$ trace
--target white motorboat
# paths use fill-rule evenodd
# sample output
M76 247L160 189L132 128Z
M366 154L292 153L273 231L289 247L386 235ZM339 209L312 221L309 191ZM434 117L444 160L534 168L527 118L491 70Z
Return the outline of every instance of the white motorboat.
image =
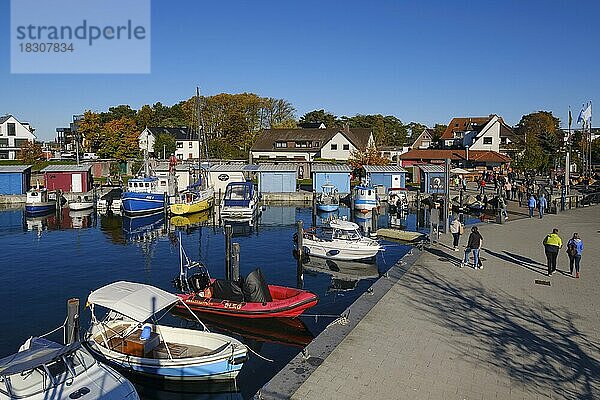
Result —
M304 253L310 256L320 257L335 260L358 260L372 258L380 251L384 250L382 246L375 240L362 236L356 223L339 219L335 219L329 223L329 227L325 227L318 229L304 231L303 236L302 245Z
M39 185L37 188L33 188L28 191L26 195L25 211L27 215L33 215L31 216L47 214L56 210L57 202L49 198L49 193L46 188L39 188Z
M73 201L69 202L69 206L70 210L76 211L89 209L93 208L94 204L94 200L87 195L83 195L85 196L77 196L77 199Z
M172 380L219 380L235 378L244 363L248 358L247 347L236 339L221 334L198 330L173 327L158 324L158 314L171 308L182 300L177 296L155 287L139 283L120 281L108 285L94 291L88 297L91 313L91 325L85 340L93 355L110 364L127 371L151 377ZM97 320L95 312L96 307L102 307L109 310L103 320ZM192 317L204 326L191 310L183 303Z
M251 220L256 215L258 207L258 195L254 187L252 182L232 182L227 185L224 197L221 205L220 214L221 218Z
M62 345L43 338L35 337L29 339L21 347L19 352L0 360L0 400L16 399L37 400L53 399L58 400L78 399L127 400L139 400L138 395L133 385L126 379L110 367L99 363L77 342L67 345Z

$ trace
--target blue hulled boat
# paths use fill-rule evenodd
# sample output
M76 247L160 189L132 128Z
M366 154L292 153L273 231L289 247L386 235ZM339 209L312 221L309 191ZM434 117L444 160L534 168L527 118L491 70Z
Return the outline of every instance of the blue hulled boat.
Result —
M322 211L326 212L330 212L335 211L339 209L339 194L337 188L327 181L322 187L322 192L318 194L316 201L317 208Z
M49 199L48 192L45 188L35 188L30 190L26 194L26 201L25 208L26 214L31 215L37 215L35 216L44 215L53 212L56 208L56 201Z
M127 186L127 191L123 192L121 197L123 210L126 215L139 215L155 213L164 210L165 194L159 192L158 185L158 177L152 177L135 178L129 179Z

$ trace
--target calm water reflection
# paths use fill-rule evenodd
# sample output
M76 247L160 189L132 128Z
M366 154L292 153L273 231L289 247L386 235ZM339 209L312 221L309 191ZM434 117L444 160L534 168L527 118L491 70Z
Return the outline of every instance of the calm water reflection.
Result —
M217 216L208 212L188 217L177 217L166 220L162 214L133 219L111 214L74 213L63 207L60 213L37 218L26 218L22 209L0 209L0 265L4 266L0 279L0 300L5 306L0 321L5 333L0 336L0 357L15 351L29 335L41 335L64 322L67 298L80 297L83 306L90 291L119 279L146 283L174 292L171 282L178 271L179 231L188 256L204 261L214 277L224 278L224 235ZM249 398L308 343L331 322L333 318L324 317L314 318L315 314L338 315L401 257L409 250L406 246L386 242L386 252L372 264L329 262L317 259L306 259L302 287L319 294L319 304L298 320L279 320L260 323L219 318L204 318L211 329L241 338L251 349L272 362L253 356L243 367L233 393L230 385L209 386L198 384L157 387L155 383L138 382L139 393L146 399L216 399ZM243 276L260 266L269 283L297 287L297 265L292 253L296 219L302 219L306 227L312 223L310 209L302 208L266 206L258 220L234 225L234 241L241 245L241 272ZM370 216L351 216L347 208L341 208L340 214L355 220L367 231L373 222ZM415 225L416 217L409 214L391 222L409 228ZM378 226L388 226L391 218L385 214L378 217ZM82 326L87 329L89 317L88 309L82 312ZM180 324L192 326L195 322L173 317ZM317 224L327 221L332 215L318 215Z

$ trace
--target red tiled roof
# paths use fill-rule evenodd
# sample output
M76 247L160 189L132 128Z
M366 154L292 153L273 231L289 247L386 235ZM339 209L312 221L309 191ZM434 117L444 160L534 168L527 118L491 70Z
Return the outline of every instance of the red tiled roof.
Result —
M404 160L421 160L425 161L438 160L444 160L448 158L452 160L467 160L466 155L466 151L463 149L452 150L452 149L443 150L429 149L414 149L400 155L400 158ZM468 160L473 161L499 163L505 163L510 162L511 158L495 151L475 150L470 150Z
M491 119L491 115L486 117L469 117L453 118L442 135L441 135L440 139L445 140L454 139L454 132L461 132L469 130L479 130L473 125L476 125L480 129Z

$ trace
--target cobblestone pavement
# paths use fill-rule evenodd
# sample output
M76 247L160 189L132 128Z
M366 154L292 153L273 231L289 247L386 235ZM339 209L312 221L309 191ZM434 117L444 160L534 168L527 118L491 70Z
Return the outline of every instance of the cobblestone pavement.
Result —
M509 219L505 225L481 224L480 230L484 238L482 254L484 269L458 268L463 251L456 252L447 245L451 238L443 237L441 242L425 249L414 265L382 298L296 391L291 398L298 399L590 399L600 399L600 262L600 207L596 206L539 218ZM559 256L557 273L547 278L542 239L556 226L565 244L573 232L579 232L585 244L580 280L569 276L568 258L563 248ZM463 246L467 241L465 236L460 239Z

